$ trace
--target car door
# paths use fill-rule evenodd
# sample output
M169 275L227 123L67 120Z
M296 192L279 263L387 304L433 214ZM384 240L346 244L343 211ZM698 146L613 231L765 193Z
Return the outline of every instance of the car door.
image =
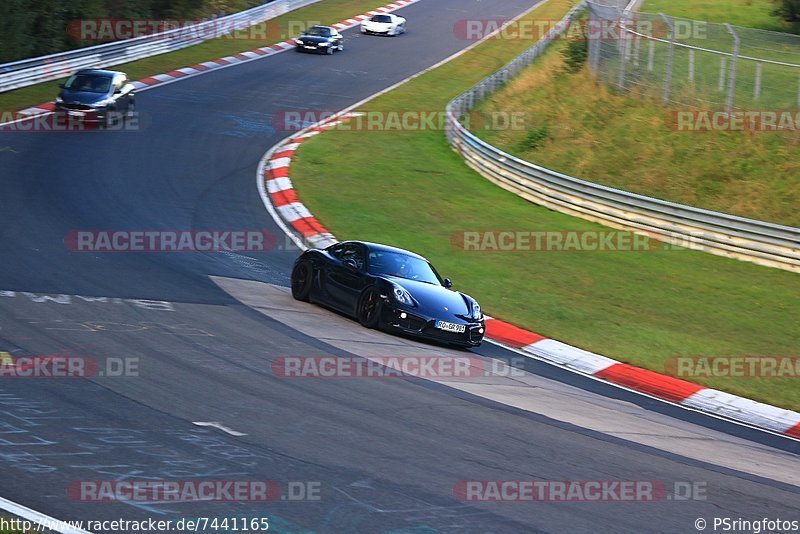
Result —
M334 261L329 264L324 275L325 279L325 288L330 300L330 304L343 311L350 313L355 309L356 304L366 280L365 261L366 255L363 245L356 243L348 243L343 245L338 257L334 255ZM355 262L356 267L354 268L345 264L349 260Z

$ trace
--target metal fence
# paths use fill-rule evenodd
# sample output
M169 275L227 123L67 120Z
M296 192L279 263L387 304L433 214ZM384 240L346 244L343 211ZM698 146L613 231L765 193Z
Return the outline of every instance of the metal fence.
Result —
M577 15L583 4L579 4L545 37L501 69L457 97L447 105L447 138L453 149L458 152L469 166L494 183L530 201L554 210L616 228L644 232L657 239L681 246L800 273L800 228L789 227L673 203L604 186L559 173L515 157L487 143L468 131L460 120L483 100L505 84L542 53L551 41L557 37Z
M659 98L664 102L684 108L711 110L792 110L800 107L800 36L796 35L666 16L662 14L623 12L616 1L610 5L587 1L589 37L589 65L598 78L608 84L632 93Z
M40 57L0 64L0 92L7 91L43 82L64 78L76 70L83 68L95 68L112 66L181 49L214 38L237 31L276 17L298 8L318 2L320 0L274 0L249 10L160 33L78 49Z

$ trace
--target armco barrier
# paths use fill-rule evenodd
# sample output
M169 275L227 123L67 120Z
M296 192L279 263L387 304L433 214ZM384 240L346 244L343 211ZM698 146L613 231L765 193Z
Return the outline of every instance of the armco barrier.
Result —
M320 0L275 0L249 10L160 33L78 49L40 57L21 60L0 65L0 92L8 91L42 82L63 78L76 70L84 68L108 67L184 48L218 36L220 28L230 28L231 31L240 30L281 15L293 10L318 2Z
M448 122L447 135L449 143L464 159L469 166L494 183L530 201L567 214L621 229L645 232L654 238L681 246L800 273L800 229L687 206L600 185L559 173L517 158L485 142L467 130L459 121L462 116L472 110L485 98L496 91L539 56L553 39L562 33L583 7L581 2L573 8L560 23L539 41L505 66L450 102L447 107Z

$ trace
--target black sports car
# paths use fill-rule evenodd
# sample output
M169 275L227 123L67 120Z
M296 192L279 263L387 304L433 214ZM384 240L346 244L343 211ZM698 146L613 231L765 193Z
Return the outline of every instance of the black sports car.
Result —
M109 124L117 119L122 119L126 116L131 116L135 110L135 97L134 88L124 72L95 69L85 69L76 72L70 76L66 82L60 86L61 90L55 101L55 113L62 113L88 121L95 121L101 124Z
M312 26L304 33L294 40L296 45L296 50L299 52L311 51L332 54L336 51L341 51L344 49L343 40L343 36L334 28L327 26Z
M298 300L316 302L338 310L357 319L366 327L394 331L464 347L480 346L485 330L484 319L479 304L468 295L449 289L452 285L449 279L442 279L431 264L424 258L407 250L366 242L348 241L335 244L323 250L313 249L305 251L295 262L291 276L292 295Z

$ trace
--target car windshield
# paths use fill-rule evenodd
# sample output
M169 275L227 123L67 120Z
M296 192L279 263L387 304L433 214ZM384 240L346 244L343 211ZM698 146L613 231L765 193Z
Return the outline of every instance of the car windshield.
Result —
M305 34L311 36L330 37L331 33L330 29L321 27L311 27Z
M436 285L442 285L441 279L433 267L427 261L401 253L384 251L370 251L369 256L369 265L368 270L370 274L381 275L389 275L407 279L420 281Z
M111 85L112 78L108 76L85 74L75 74L69 78L64 87L70 91L77 92L107 93Z
M369 19L373 22L382 23L390 23L392 18L387 15L376 15Z

